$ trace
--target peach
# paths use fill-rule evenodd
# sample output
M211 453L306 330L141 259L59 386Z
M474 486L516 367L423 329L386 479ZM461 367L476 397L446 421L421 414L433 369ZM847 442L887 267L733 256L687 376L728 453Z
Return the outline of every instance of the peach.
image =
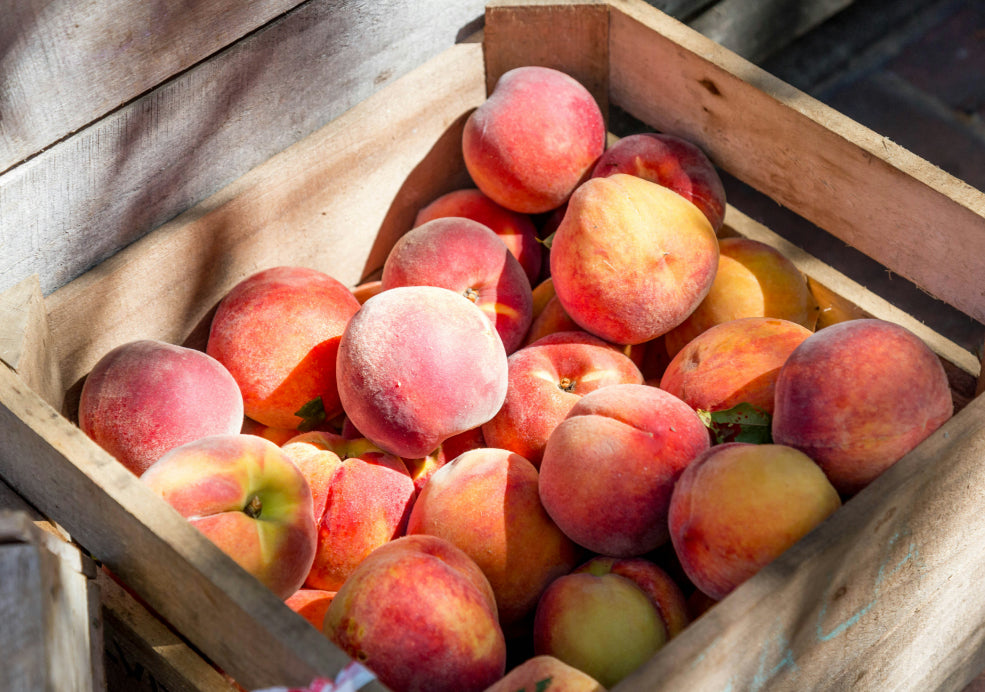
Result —
M567 573L577 564L579 550L558 528L543 509L538 492L538 471L527 459L503 449L483 448L465 452L437 470L423 489L412 509L407 527L407 534L425 533L446 539L462 550L477 563L489 581L495 595L501 624L506 629L532 612L543 589L555 578Z
M497 682L488 688L485 692L606 692L604 688L592 677L552 656L541 655L531 657L515 667Z
M485 442L481 427L477 427L463 432L446 439L429 455L416 459L405 459L404 461L413 480L417 493L419 494L435 472L450 461L466 451L487 447Z
M286 599L301 587L314 561L316 538L311 489L301 471L274 443L254 435L232 434L205 437L170 450L141 475L140 479L243 568L281 598Z
M244 434L250 434L259 436L272 442L279 446L301 433L296 429L275 428L261 424L245 416L240 432Z
M696 587L713 599L720 600L812 530L841 506L840 497L819 467L808 456L793 448L781 445L732 442L712 447L692 462L677 481L671 500L669 518L672 544L686 574Z
M606 177L589 179L572 194L566 213L553 237L550 254L550 268L556 294L570 317L585 330L616 344L637 344L659 337L681 323L698 306L710 289L718 264L718 241L707 219L694 205L667 188L638 177L619 173Z
M301 588L285 600L285 604L301 616L318 630L322 631L325 615L336 592L310 588Z
M791 321L813 330L817 319L818 307L804 275L787 257L771 246L756 240L738 237L719 239L720 256L718 268L710 290L705 298L683 322L665 335L668 353L672 358L688 342L712 326L736 319L748 317L773 317Z
M578 331L584 331L579 324L574 321L564 308L556 294L546 301L539 313L532 321L523 345L529 345L550 334L559 332Z
M295 413L312 400L319 399L321 418L329 419L341 412L336 380L335 361L341 335L350 318L359 308L359 302L347 287L332 277L316 270L302 267L274 267L256 273L238 283L221 300L211 323L206 351L226 366L238 383L243 396L246 415L269 427L293 429L307 422Z
M188 442L211 435L238 433L243 422L243 399L231 374L216 360L203 352L154 340L139 340L117 346L101 357L87 377L81 392L78 411L79 427L93 440L138 476L167 451Z
M401 286L428 285L450 289L463 295L483 310L498 332L508 354L519 347L529 329L532 317L532 288L520 264L497 235L481 223L461 217L446 217L432 220L409 231L400 238L388 254L382 273L382 289L386 290Z
M436 218L449 217L465 217L483 224L496 233L517 259L532 285L539 280L543 259L543 247L538 238L537 228L529 215L512 211L496 203L480 190L471 188L456 190L442 195L418 211L413 226L418 226Z
M599 577L605 574L616 574L631 580L642 589L656 608L665 626L668 639L672 639L685 629L690 622L690 618L687 600L681 588L668 572L651 560L642 558L617 558L605 556L596 556L574 570L574 573L589 573Z
M673 485L689 463L710 446L709 433L696 413L681 400L662 390L643 384L612 384L587 394L574 404L566 417L554 430L548 438L540 468L540 497L549 515L572 540L591 551L613 557L642 556L668 540L667 513Z
M707 218L715 232L722 226L726 207L726 196L723 184L714 165L701 148L691 141L670 134L649 132L629 135L612 144L599 159L592 172L592 177L603 177L619 173L634 175L669 188L697 206Z
M918 337L904 327L885 320L866 318L837 323L815 333L793 351L780 371L775 386L775 407L772 428L774 442L798 448L817 462L840 493L848 495L858 492L943 424L954 412L948 380L938 357Z
M548 438L578 400L590 392L609 385L627 383L642 384L642 374L630 358L599 338L580 331L557 332L511 354L508 360L508 387L502 408L481 427L486 444L516 452L539 468Z
M654 655L668 640L666 628L657 609L646 593L633 580L612 572L597 575L590 572L577 572L559 577L548 586L537 605L533 628L534 654L552 656L588 675L607 688L614 686Z
M427 535L412 535L393 540L371 553L338 591L327 611L323 632L350 657L369 668L383 684L397 692L482 691L505 675L506 642L498 622L492 589L477 565L466 554L444 539Z
M532 284L532 293L533 303L532 316L534 320L538 317L545 308L548 302L556 295L553 285L553 281L549 276L535 285Z
M294 438L281 446L284 453L295 462L307 479L312 490L314 516L318 530L317 547L314 560L305 582L306 587L332 591L336 591L364 558L377 547L404 534L416 493L414 483L403 461L398 457L386 453L365 439L349 439L327 432L308 432Z
M516 212L534 214L549 211L563 204L578 184L587 177L606 145L606 128L601 110L589 91L575 79L561 71L539 66L523 66L502 74L489 97L468 117L463 132L463 155L467 169L476 186L497 203Z
M709 329L684 346L669 363L660 381L660 387L681 399L695 410L718 411L731 408L741 403L748 403L772 416L775 383L781 367L796 347L813 334L810 330L793 322L776 318L750 317L722 323Z
M369 298L383 290L381 280L376 279L362 282L358 284L351 289L354 296L361 305Z
M424 458L448 438L481 425L494 416L505 400L508 374L507 355L498 333L480 308L466 298L446 288L427 286L392 287L368 300L350 321L341 339L338 357L338 381L343 408L355 428L385 451L407 459Z

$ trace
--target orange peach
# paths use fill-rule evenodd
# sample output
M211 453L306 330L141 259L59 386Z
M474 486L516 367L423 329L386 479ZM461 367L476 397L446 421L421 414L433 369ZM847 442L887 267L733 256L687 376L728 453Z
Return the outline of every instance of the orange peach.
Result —
M403 535L416 494L414 484L403 461L398 457L385 453L366 439L347 439L328 432L310 432L297 436L283 445L282 450L302 470L312 490L314 516L318 530L316 555L305 582L306 587L332 591L336 591L367 555L381 545Z
M434 473L414 504L407 527L407 534L425 533L446 539L461 549L477 563L489 581L496 598L501 626L508 628L532 612L544 588L555 578L569 572L577 563L579 552L575 545L561 532L544 510L539 498L537 470L527 459L503 449L483 448L466 452L447 463Z
M606 687L614 686L639 667L664 646L668 638L665 626L656 607L645 592L632 579L610 572L599 575L588 572L577 572L559 577L547 587L537 606L533 627L534 654L552 656L590 676Z
M533 304L532 315L534 321L538 317L545 308L548 302L556 295L553 286L553 280L548 277L533 286L532 291Z
M341 340L338 356L338 377L342 406L355 428L385 451L407 459L421 458L433 452L445 439L483 424L495 415L505 399L508 375L507 355L499 335L482 310L466 298L446 288L427 286L394 287L369 299L349 322Z
M954 412L947 376L936 354L908 329L888 321L868 318L836 323L815 333L795 349L779 372L775 387L775 406L772 430L774 441L800 449L819 464L839 492L850 495L859 491L942 425Z
M777 318L750 317L730 321L710 328L685 345L669 363L660 381L660 387L681 399L696 410L717 411L731 408L741 403L748 403L771 415L773 411L775 382L781 368L793 350L813 333L797 323Z
M469 173L478 188L499 204L516 212L532 214L549 211L563 204L577 185L587 176L604 149L606 140L605 124L600 108L589 91L575 79L560 71L540 66L524 66L507 71L499 79L490 95L468 118L463 133L463 156Z
M602 177L620 173L635 175L673 190L697 206L708 219L715 232L721 227L725 215L726 199L724 187L715 167L701 148L691 141L670 134L649 132L629 135L612 144L600 158L593 169L592 177Z
M444 217L432 220L410 230L398 240L387 256L382 273L382 289L386 290L402 286L426 285L442 287L460 293L481 308L497 330L508 354L519 347L529 329L532 317L532 291L530 283L518 261L495 233L477 221L460 217Z
M736 319L748 317L773 317L791 321L813 330L818 314L818 307L804 275L787 257L771 246L756 240L738 237L719 239L720 260L716 274L707 296L680 325L664 335L668 352L672 358L688 342L712 326Z
M243 568L284 600L301 587L314 561L316 537L311 490L301 470L273 443L255 435L233 434L206 437L170 450L141 475L140 479Z
M564 308L557 296L553 295L546 302L537 316L532 321L523 345L529 345L550 334L569 331L584 331L579 324L574 321Z
M640 556L662 545L668 540L667 512L674 483L691 461L710 446L709 434L696 412L679 399L660 389L641 384L613 384L593 391L578 400L548 438L540 468L540 497L549 515L572 540L593 552L614 557Z
M354 296L361 305L369 298L383 290L381 280L377 279L373 280L368 280L356 285L351 289Z
M642 384L642 374L630 358L599 338L580 330L569 332L557 332L511 354L508 360L508 385L505 400L501 409L481 427L486 444L516 452L539 468L548 438L578 400L588 393L609 385L627 383Z
M404 461L413 480L417 493L419 494L435 472L450 461L466 451L487 447L485 442L481 427L477 427L463 432L446 439L429 455L416 459L405 459Z
M235 380L222 364L203 352L154 340L140 340L119 345L103 355L86 378L81 392L78 411L79 426L88 436L138 476L166 452L185 443L210 435L238 433L243 421L243 400Z
M550 254L550 267L555 291L566 311L583 329L616 344L638 344L659 337L681 323L702 301L710 289L718 264L718 241L707 219L696 206L666 187L635 176L619 173L607 177L593 178L579 186L570 199L566 213L553 237Z
M840 497L819 467L808 456L793 448L781 445L731 442L714 446L689 465L676 484L670 503L669 522L673 547L687 576L701 591L716 600L720 600L812 530L841 506Z
M606 692L599 682L590 676L552 656L542 655L529 658L512 669L500 680L488 688L485 692Z
M543 258L543 247L538 238L537 228L529 215L512 211L496 203L480 190L473 188L452 191L442 195L418 211L414 223L415 227L437 218L448 217L465 217L483 224L496 233L517 259L532 285L539 280Z
M322 631L325 615L336 592L303 587L287 598L285 604L300 615L318 630Z
M336 380L335 362L341 335L350 318L359 308L359 302L348 288L332 277L316 270L302 267L274 267L256 273L235 285L220 302L211 324L206 351L226 366L238 383L243 396L246 415L262 424L277 428L294 429L306 422L295 413L312 400L319 399L324 418L331 418L341 412Z
M350 657L368 667L385 686L396 691L481 692L506 674L506 642L498 622L492 589L479 568L466 554L444 539L427 535L412 535L393 540L371 553L338 591L327 612L323 632Z

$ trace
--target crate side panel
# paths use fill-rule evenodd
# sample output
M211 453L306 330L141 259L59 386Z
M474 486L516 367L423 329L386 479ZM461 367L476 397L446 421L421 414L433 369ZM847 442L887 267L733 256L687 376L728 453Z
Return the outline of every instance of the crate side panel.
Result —
M234 283L263 268L286 263L320 269L350 286L380 267L390 246L412 225L416 210L442 193L469 185L461 158L461 130L466 116L484 97L480 45L464 43L443 53L302 141L261 165L222 191L46 298L52 335L58 350L62 382L71 390L98 359L115 345L139 338L155 338L202 347L213 307Z
M482 17L482 3L477 0L422 9L411 4L311 0L148 93L60 141L0 176L0 291L36 272L46 295L310 133L475 30Z
M195 0L180 3L134 2L127 0L101 0L83 3L54 3L33 0L3 3L4 22L0 23L0 71L5 85L0 128L0 172L129 101L299 4L299 0L265 0L243 4L234 0Z
M985 468L980 461L985 450L985 400L978 398L790 549L710 609L616 689L661 690L733 689L812 690L960 689L985 666L985 601L978 586L985 575L982 547L985 543L985 521L980 510L985 497Z
M985 195L882 137L785 84L676 21L639 2L613 0L610 22L611 94L613 101L652 127L688 138L702 145L716 164L944 301L979 320L985 319L985 290L979 280L985 255Z
M45 690L49 681L48 674L44 601L41 586L43 581L42 564L37 546L29 543L16 542L12 543L0 543L0 619L3 623L0 633L0 649L3 653L4 665L0 667L0 689L11 690Z

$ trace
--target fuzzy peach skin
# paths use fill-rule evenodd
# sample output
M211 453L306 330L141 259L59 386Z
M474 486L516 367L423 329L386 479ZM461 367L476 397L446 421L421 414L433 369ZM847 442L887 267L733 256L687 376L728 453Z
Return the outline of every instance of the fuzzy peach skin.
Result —
M634 176L618 173L611 176L590 179L573 192L564 217L554 235L549 256L554 289L569 316L585 330L616 344L637 344L659 337L681 323L705 299L715 277L719 256L718 241L707 219L696 206L668 188Z
M731 408L741 403L748 403L772 415L774 408L774 388L780 369L795 348L813 334L810 330L796 323L777 318L749 317L734 320L712 327L685 345L669 363L660 380L660 387L681 399L695 410L717 411Z
M496 598L501 625L506 629L532 612L544 588L555 578L572 570L578 562L580 551L557 527L544 510L539 498L537 469L526 459L504 449L484 448L466 452L436 470L414 504L407 527L407 534L422 533L441 537L459 547L477 563L489 581Z
M440 196L419 210L414 221L415 227L437 218L448 217L466 217L487 226L502 240L517 259L532 285L538 282L543 262L544 250L538 238L537 228L529 215L512 211L496 203L480 190L473 188L452 191Z
M672 639L685 629L690 622L687 600L681 588L668 572L651 560L642 558L617 558L605 556L596 556L574 570L574 573L588 573L598 576L606 574L617 574L633 581L649 598L657 610L665 626L668 639Z
M540 468L540 497L549 515L570 538L590 551L613 557L640 557L668 540L667 512L674 483L691 461L710 446L709 433L696 413L682 401L665 391L644 384L613 384L585 395L577 402L548 438Z
M505 399L508 376L507 355L499 335L482 310L466 298L446 288L427 286L392 287L368 300L350 322L340 342L337 365L339 389L344 410L357 430L384 450L406 459L420 458L432 453L446 438L479 426L494 416Z
M592 177L603 177L619 173L631 174L669 188L697 206L707 218L716 233L723 223L726 206L726 194L720 177L714 165L701 148L691 141L670 134L649 132L629 135L612 144L599 159L592 172Z
M284 600L301 587L314 561L316 537L311 489L301 471L274 443L254 435L235 434L206 437L170 450L143 473L140 479L243 568Z
M735 237L719 239L720 258L716 275L708 294L683 323L665 335L668 354L672 357L688 342L712 326L736 319L748 317L772 317L792 321L813 331L818 315L818 306L803 274L789 259L773 247L755 240Z
M720 600L812 530L841 506L840 497L819 467L808 456L793 448L781 445L731 442L714 446L698 458L684 471L674 488L670 506L669 523L674 549L686 574L696 587L713 599Z
M87 376L81 392L78 411L79 426L88 436L138 476L168 450L207 435L238 433L243 421L243 400L235 380L222 364L203 352L154 340L139 340L117 346L102 356Z
M400 458L384 452L366 439L347 439L329 432L307 432L296 437L281 446L284 453L295 462L308 481L313 494L313 511L318 531L315 559L305 581L307 587L336 592L345 580L367 555L379 546L404 534L416 493L414 483L404 463Z
M668 636L659 612L645 592L633 580L611 572L597 575L587 571L561 576L548 586L537 606L533 626L534 655L550 655L588 675L607 688L613 687L654 655L667 642Z
M315 628L322 632L325 615L336 592L303 587L285 600L285 604L308 621Z
M398 538L375 550L357 569L337 593L325 616L324 633L350 657L368 667L384 685L396 692L480 692L504 676L506 664L506 642L498 622L492 590L478 566L459 549L444 539L425 534Z
M808 338L790 355L777 377L772 427L773 441L800 449L818 463L839 492L848 495L858 492L947 421L954 412L948 380L938 357L913 332L891 322L868 318L847 321L828 326Z
M389 252L382 271L382 289L386 290L401 286L427 285L438 286L460 293L481 308L497 330L508 354L519 347L529 329L532 318L532 291L530 283L518 261L494 232L479 222L460 217L445 217L432 220L405 233Z
M311 400L320 397L327 419L341 412L336 383L335 362L340 337L351 316L359 309L359 302L348 288L332 277L314 269L282 266L263 270L245 279L232 288L219 304L211 324L206 351L227 367L240 386L247 416L265 425L277 428L295 429L305 421L294 413Z
M552 656L541 655L530 657L512 669L499 681L488 688L485 692L606 692L605 688L592 677Z
M468 117L463 132L463 155L468 172L478 188L500 205L517 212L531 214L547 212L563 204L578 184L589 175L597 159L604 151L606 140L605 124L600 108L589 91L576 80L564 73L547 67L525 66L509 70L501 76L488 98Z
M504 403L492 419L481 426L486 445L515 451L539 468L549 436L579 399L589 393L605 386L628 383L639 384L643 382L642 374L630 358L607 343L583 331L579 330L554 333L511 354L508 360L508 385Z
M404 461L413 480L418 495L436 471L447 463L466 451L487 447L481 427L477 427L453 436L445 440L429 455L416 459L405 459Z

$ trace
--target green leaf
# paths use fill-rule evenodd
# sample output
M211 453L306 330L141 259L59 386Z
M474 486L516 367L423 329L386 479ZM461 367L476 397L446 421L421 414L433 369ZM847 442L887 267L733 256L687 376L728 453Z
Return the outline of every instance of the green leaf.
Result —
M542 238L537 238L537 242L543 245L546 249L550 250L554 237L555 233L551 233L550 235L545 238L541 239Z
M718 411L697 410L698 416L711 432L715 444L720 444L728 442L744 442L756 444L768 444L772 442L771 429L771 417L769 413L746 402L742 402L734 407Z
M317 396L303 405L295 414L303 419L302 423L297 426L298 432L305 432L313 430L325 421L326 417L326 413L321 396Z

